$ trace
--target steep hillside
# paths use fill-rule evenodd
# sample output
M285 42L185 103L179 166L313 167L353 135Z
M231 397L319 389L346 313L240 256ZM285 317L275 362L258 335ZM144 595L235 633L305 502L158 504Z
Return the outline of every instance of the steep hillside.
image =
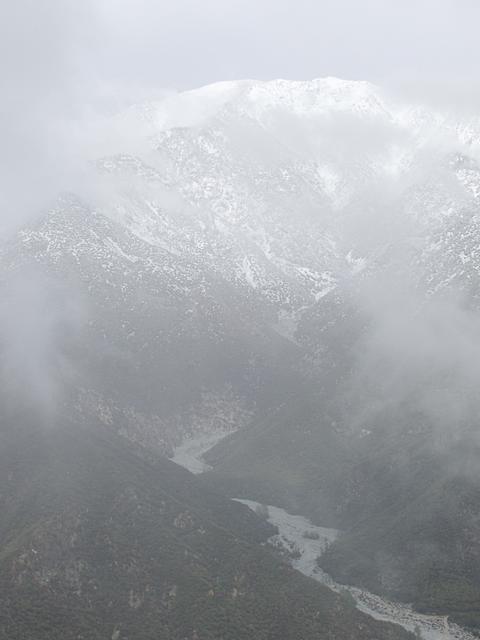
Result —
M198 433L230 435L206 456L214 471L202 480L203 486L222 486L228 495L260 500L303 513L319 523L346 531L325 560L335 575L413 600L417 606L454 614L460 622L478 623L478 475L474 461L478 445L479 317L480 119L395 100L373 84L329 78L307 82L274 81L222 83L132 108L114 118L112 141L98 152L76 193L60 196L55 206L1 244L0 255L2 390L4 410L31 409L43 425L70 420L84 430L97 423L108 440L151 465L160 454L171 456L179 443ZM84 463L109 447L88 445ZM88 497L106 480L93 475ZM11 486L13 504L22 504ZM27 520L21 535L36 524Z
M210 492L190 474L165 459L150 463L132 453L123 440L114 438L100 427L93 431L66 424L59 430L43 431L24 427L19 418L15 428L1 433L0 464L1 481L0 576L1 637L10 640L69 638L170 638L174 640L188 638L332 638L406 638L410 635L393 625L377 623L344 602L341 597L303 577L258 544L275 530L244 507Z

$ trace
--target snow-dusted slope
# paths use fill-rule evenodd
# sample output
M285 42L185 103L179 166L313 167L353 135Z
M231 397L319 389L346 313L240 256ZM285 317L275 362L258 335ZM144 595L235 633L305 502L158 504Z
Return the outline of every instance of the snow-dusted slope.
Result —
M198 272L207 269L277 308L282 305L295 310L322 297L341 279L355 276L393 242L414 246L420 262L433 261L440 246L443 259L452 224L465 226L455 237L455 243L471 242L475 220L458 220L467 210L474 217L480 195L480 171L477 163L480 135L480 124L474 119L456 118L451 114L434 112L421 105L406 105L395 102L374 85L330 78L308 81L245 81L221 83L167 97L162 102L134 107L117 117L116 130L126 133L110 146L116 153L98 159L98 175L82 199L89 209L118 223L132 238L132 250L116 250L127 266L140 261L156 247L172 259L186 259ZM64 245L77 236L74 217L69 221L62 217L51 230L42 233L49 252L59 247L47 234L65 234ZM473 247L457 247L458 264L471 263ZM76 208L64 200L63 213L67 215ZM88 237L80 243L88 250ZM28 230L21 238L28 242ZM107 245L110 236L101 239Z
M480 136L479 120L457 118L450 113L433 112L425 106L400 104L369 83L330 78L304 82L287 81L222 83L172 96L140 111L150 122L150 138L142 161L122 155L104 160L101 167L113 180L115 194L101 210L119 220L143 240L183 253L187 251L234 282L275 303L297 308L326 294L339 279L356 275L393 241L415 247L420 262L429 261L443 234L450 236L452 218L477 209L480 190L480 175L477 161ZM467 227L456 238L457 243L472 233Z
M148 371L149 387L138 392L156 407L156 396L170 395L172 379L180 380L195 370L195 386L212 367L204 353L229 354L231 364L242 353L235 376L257 387L265 372L258 369L280 348L309 348L309 340L295 334L299 322L313 307L324 308L371 273L394 266L400 272L408 266L408 277L431 293L453 283L469 288L480 270L480 255L478 251L480 170L477 160L480 136L479 120L433 111L424 106L398 103L372 84L330 78L299 82L282 80L225 82L173 95L159 102L135 106L116 117L112 131L119 133L97 160L90 184L76 195L62 197L53 211L2 247L0 255L6 274L32 263L56 278L79 284L89 312L94 312L89 331L95 333L93 352L99 344L133 371ZM178 376L160 375L156 365L164 359L166 368L178 367ZM214 356L218 373L224 365Z
M178 454L182 463L194 463L199 450L188 450L192 442L209 447L212 438L237 432L217 448L213 464L234 469L235 481L269 488L316 511L320 493L325 490L322 505L343 517L353 499L360 511L372 493L352 472L352 448L361 452L369 466L369 444L389 427L379 455L382 469L389 469L407 439L413 451L429 437L432 424L441 425L439 451L448 452L449 419L462 428L478 423L478 319L480 260L480 118L397 101L373 84L329 78L311 81L227 82L169 96L160 102L138 105L117 116L76 193L61 196L53 208L0 246L1 285L27 294L21 302L21 318L43 317L32 324L42 348L30 354L23 344L15 345L26 371L19 387L23 408L33 382L52 392L53 404L68 420L114 429L146 454ZM55 292L32 310L27 299L32 273ZM458 523L478 557L478 527L468 513ZM330 478L341 459L343 476L327 487L317 469L320 455ZM466 304L434 304L450 289ZM461 544L456 549L460 578L468 562ZM1 344L2 356L13 353L11 344ZM11 382L0 389L2 407ZM9 315L5 304L0 320Z

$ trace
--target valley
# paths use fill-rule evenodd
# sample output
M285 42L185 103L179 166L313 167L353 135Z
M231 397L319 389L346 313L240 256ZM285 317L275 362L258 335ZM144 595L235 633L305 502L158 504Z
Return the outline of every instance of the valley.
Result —
M32 638L36 609L59 620L77 611L71 637L137 637L143 622L147 639L162 627L165 638L201 638L197 623L206 625L205 639L230 638L238 622L239 637L275 638L278 613L292 600L290 637L407 638L417 625L425 639L469 639L480 630L480 403L480 121L476 115L399 98L373 83L327 77L308 81L225 81L123 108L104 121L106 141L91 160L78 184L0 242L0 347L3 366L0 407L3 466L0 574L5 611L24 599L29 614L0 633L1 640ZM293 550L292 568L265 543L275 535L273 524L281 531L276 542ZM268 505L270 523L240 506L238 501ZM316 535L303 539L303 526ZM263 626L261 606L269 611ZM49 619L42 619L49 640ZM178 574L185 589L171 579Z
M388 600L357 587L337 583L324 571L320 568L318 561L325 550L340 534L337 530L317 526L303 516L289 514L283 509L270 505L265 505L251 500L239 499L237 501L243 504L256 513L265 513L266 519L279 531L267 541L275 548L284 549L294 568L340 594L347 592L352 596L354 604L359 610L376 619L400 625L409 631L426 640L475 640L476 636L455 624L448 622L447 617L423 615L415 611L408 605ZM208 451L207 438L199 436L188 439L176 451L172 459L195 474L208 470L201 456ZM210 439L219 441L219 433ZM188 457L183 457L183 450L189 451Z

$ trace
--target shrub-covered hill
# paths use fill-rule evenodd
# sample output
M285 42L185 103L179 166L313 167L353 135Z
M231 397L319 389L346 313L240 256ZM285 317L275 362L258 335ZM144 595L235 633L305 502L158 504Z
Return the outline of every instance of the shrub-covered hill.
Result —
M352 500L351 511L358 514L348 532L332 545L321 560L322 566L340 581L365 585L372 590L412 602L417 610L427 613L439 613L464 626L480 632L480 535L479 530L480 496L477 467L479 448L472 441L469 452L463 442L449 449L448 455L433 457L427 448L420 448L417 440L408 448L404 442L403 449L405 453L403 462L392 454L391 449L375 448L367 459L355 468L359 488L357 500ZM451 467L455 457L462 462L462 466Z
M390 624L378 623L354 609L339 596L296 572L260 544L272 533L272 527L241 506L206 488L202 481L167 460L147 461L134 453L124 442L101 430L87 430L67 426L51 430L25 428L19 424L13 429L3 429L0 438L0 636L1 640L186 639L285 639L314 638L400 640L410 634Z
M230 494L283 506L290 512L306 514L319 525L337 527L344 532L321 558L320 565L340 583L356 585L385 596L411 603L421 612L448 616L451 620L479 632L480 628L480 496L478 468L480 449L475 427L443 450L435 449L432 430L423 430L410 413L372 427L365 437L334 426L325 409L305 400L302 404L292 402L262 423L233 435L208 452L207 459L215 469L204 478L212 487L220 483Z

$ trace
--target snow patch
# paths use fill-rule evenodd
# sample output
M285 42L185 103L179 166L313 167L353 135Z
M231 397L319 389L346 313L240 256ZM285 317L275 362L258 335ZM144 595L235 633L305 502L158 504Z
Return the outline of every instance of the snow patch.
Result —
M255 278L255 274L250 261L248 257L244 257L243 261L242 266L243 273L248 284L254 289L256 289L258 285Z

